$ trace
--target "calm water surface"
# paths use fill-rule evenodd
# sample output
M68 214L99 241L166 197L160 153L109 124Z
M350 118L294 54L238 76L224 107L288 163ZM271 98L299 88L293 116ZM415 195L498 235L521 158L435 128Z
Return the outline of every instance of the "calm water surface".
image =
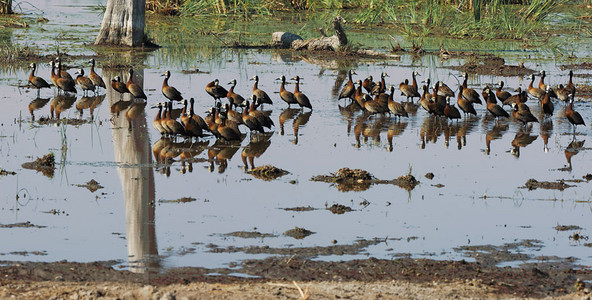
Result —
M397 85L417 69L423 78L430 77L456 87L459 73L442 67L461 64L429 56L418 58L403 56L400 61L378 62L340 62L340 69L284 52L248 50L206 50L183 44L166 46L146 56L135 79L143 83L149 101L144 113L134 119L130 132L125 111L112 114L110 108L120 96L109 88L105 98L95 98L92 122L77 126L38 125L29 114L28 104L36 98L36 91L17 87L26 83L27 69L3 70L0 77L0 167L19 174L0 178L0 225L27 221L44 228L0 228L2 260L76 261L117 260L134 271L141 259L159 254L159 267L192 266L218 267L247 258L261 258L265 255L211 253L207 245L232 246L308 247L353 243L359 239L387 239L366 249L360 255L319 257L338 260L369 257L392 258L402 253L438 259L460 259L465 257L453 249L465 245L501 245L527 239L539 240L543 248L519 250L537 256L577 257L584 266L592 263L589 247L568 237L574 231L556 232L556 225L579 225L583 235L589 235L591 211L591 185L585 181L563 191L520 189L530 177L538 180L579 179L590 171L590 126L578 126L575 141L564 113L564 104L556 102L553 120L524 129L512 120L493 121L483 106L476 106L479 117L449 124L432 119L422 110L400 121L387 117L366 118L345 108L348 102L335 100L348 68L356 69L356 79L388 72L387 84ZM169 170L156 162L151 149L161 136L151 125L157 111L148 107L165 99L160 92L163 71L171 70L170 84L178 88L185 97L195 97L197 114L202 115L214 102L203 88L216 77L223 84L237 78L236 93L250 95L253 74L262 78L259 87L269 93L275 105L267 107L276 125L266 139L246 139L237 147L220 146L211 136L193 145L193 164L176 158ZM343 167L365 169L380 179L392 179L410 172L422 183L410 191L391 185L377 185L360 192L342 192L329 184L309 181L312 176L333 173ZM48 23L78 37L91 44L102 17L89 7L96 3L73 2L56 12L47 11ZM287 106L278 96L279 82L274 80L282 75L303 77L301 89L310 98L315 111L286 110ZM245 172L252 151L254 166L270 164L291 172L287 175L267 183ZM22 168L21 164L53 151L58 162L53 178ZM559 63L544 60L525 62L531 69L545 68L552 85L567 82L567 71L560 71ZM472 76L468 84L479 91L484 84L503 80L511 88L528 86L526 80L517 77ZM30 29L13 32L13 42L28 41L38 35L41 47L54 39ZM90 119L89 108L80 113L75 106L83 100L80 92L71 107L61 112L61 117ZM34 112L36 119L49 116L55 93L45 88L40 95L49 103ZM245 239L223 235L235 231L256 231L278 235L269 238ZM296 226L316 233L301 240L281 235ZM592 107L586 100L575 105L588 124L592 122ZM323 208L335 204L349 205L354 211L338 216ZM93 179L105 187L93 193L77 186ZM90 26L68 28L66 23L83 15ZM515 63L524 59L524 54L508 52L506 62ZM97 68L105 80L125 73ZM282 208L310 206L319 210L303 212L286 211ZM49 67L41 64L37 73L49 81ZM85 53L72 42L62 41L61 47ZM184 197L195 197L195 202L181 203L166 202ZM528 102L537 117L540 111L535 99ZM50 1L35 4L42 9L57 4ZM70 65L84 64L86 59L68 61ZM576 84L588 84L587 79L576 78ZM436 175L431 181L424 176L428 171ZM199 67L200 73L182 72ZM278 125L286 115L283 132Z

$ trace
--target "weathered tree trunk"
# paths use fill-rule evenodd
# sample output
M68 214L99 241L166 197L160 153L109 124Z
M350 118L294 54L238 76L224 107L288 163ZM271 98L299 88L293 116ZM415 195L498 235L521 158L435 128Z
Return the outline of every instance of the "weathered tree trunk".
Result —
M106 9L99 34L94 45L122 45L134 47L143 46L145 39L144 33L145 21L145 10L146 0L108 0Z
M12 8L12 0L0 0L0 14L11 14L13 13Z

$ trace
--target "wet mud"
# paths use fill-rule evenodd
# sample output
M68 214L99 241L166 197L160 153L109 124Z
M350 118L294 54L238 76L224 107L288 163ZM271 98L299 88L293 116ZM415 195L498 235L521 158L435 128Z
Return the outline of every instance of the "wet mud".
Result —
M571 187L575 186L573 185L566 184L564 180L560 180L555 182L543 181L538 181L534 179L530 178L525 184L522 188L525 188L529 190L544 189L559 190L563 190L570 187Z
M96 180L92 179L91 180L84 184L76 184L77 187L82 187L87 189L92 192L94 192L100 189L105 188L99 184Z
M246 172L252 175L256 178L261 179L266 181L270 181L281 177L285 175L289 174L289 172L285 170L270 165L266 165L264 166L256 167Z
M343 214L347 212L351 212L352 210L352 208L341 204L333 204L327 209L330 211L334 214Z
M471 74L484 75L491 75L508 77L509 76L526 76L537 72L538 71L522 66L524 65L506 65L504 59L496 56L488 56L477 56L469 57L465 63L459 66L451 66L447 68Z
M377 179L371 174L365 170L357 169L342 168L335 173L331 173L330 175L319 175L311 177L311 181L332 183L332 185L336 185L338 190L343 192L354 191L363 191L369 189L372 184L391 184L396 185L406 190L413 190L420 182L411 174L400 176L398 178L391 180L385 180Z
M297 239L303 239L315 233L316 232L313 232L304 228L299 227L295 227L295 228L288 230L285 232L284 233L285 236L288 236Z
M22 167L26 169L37 170L35 171L40 172L47 177L51 178L54 176L55 164L55 158L53 153L50 153L40 158L38 158L32 162L27 162L22 164Z

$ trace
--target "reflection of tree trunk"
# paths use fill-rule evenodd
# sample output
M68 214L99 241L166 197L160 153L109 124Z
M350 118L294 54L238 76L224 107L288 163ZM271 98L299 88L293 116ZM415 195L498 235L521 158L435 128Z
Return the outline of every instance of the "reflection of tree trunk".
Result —
M106 9L99 34L95 41L95 45L120 45L136 47L141 46L144 41L145 13L146 0L108 0Z
M132 130L128 132L128 121L124 113L118 115L112 114L112 135L114 144L115 160L118 164L132 165L132 167L118 167L118 173L122 184L126 213L126 227L130 265L130 271L143 273L148 268L158 267L157 257L158 253L157 249L154 224L155 210L153 203L155 199L153 168L148 166L152 163L150 142L148 136L145 114L142 113L140 117L135 118L132 123ZM112 105L120 99L120 95L108 85L106 93L109 104ZM111 78L118 75L124 78L122 74L117 74L104 70L104 78ZM141 84L140 76L136 76L136 82ZM138 75L142 75L143 71L137 70Z
M12 0L0 0L0 14L11 14L13 13L12 8Z

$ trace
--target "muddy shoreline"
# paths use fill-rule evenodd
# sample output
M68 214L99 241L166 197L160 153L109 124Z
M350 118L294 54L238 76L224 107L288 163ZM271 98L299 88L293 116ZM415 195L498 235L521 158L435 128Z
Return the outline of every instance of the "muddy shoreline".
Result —
M548 297L589 297L589 282L592 278L592 271L588 268L567 267L542 262L523 266L518 268L489 266L476 262L401 258L393 260L370 259L335 262L316 261L294 257L276 257L259 260L247 260L235 269L221 268L213 269L189 267L174 268L159 272L148 270L144 273L135 273L113 269L116 261L81 263L62 261L53 263L0 261L0 286L0 297L8 297L12 292L28 298L28 293L23 293L23 285L34 287L54 283L54 294L48 293L66 300L79 294L80 290L91 290L85 299L91 299L115 295L115 298L134 299L124 291L143 288L149 290L149 295L168 290L169 296L194 295L211 291L213 285L221 289L218 295L232 295L240 297L271 297L284 298L273 285L279 283L289 287L292 281L299 282L301 286L322 284L326 289L346 284L363 286L367 285L414 286L407 295L401 294L395 298L407 298L419 290L419 294L435 296L425 285L440 285L440 298L493 297L543 298ZM238 295L234 287L243 285L266 286L270 289L246 289ZM358 299L370 294L361 289L357 294L347 290L348 298ZM474 288L484 294L465 294L461 288ZM448 294L446 287L456 287L456 293ZM123 285L127 287L118 293L113 291ZM292 286L291 296L297 296L296 288ZM232 274L247 274L243 278ZM317 290L316 295L322 298L322 293ZM336 298L340 298L338 291L334 291Z

